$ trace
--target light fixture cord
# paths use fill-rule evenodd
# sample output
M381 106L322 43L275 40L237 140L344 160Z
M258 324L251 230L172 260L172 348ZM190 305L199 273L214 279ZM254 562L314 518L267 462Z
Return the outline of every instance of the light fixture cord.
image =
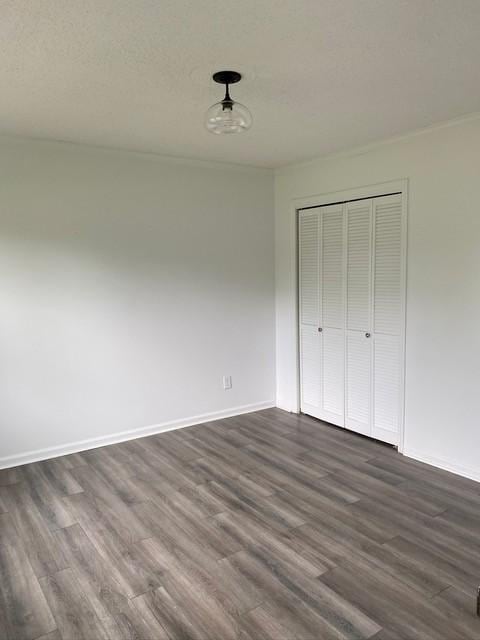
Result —
M229 85L230 84L226 83L226 91L224 99L222 101L222 110L229 109L231 110L233 105L233 101L230 96L229 91Z

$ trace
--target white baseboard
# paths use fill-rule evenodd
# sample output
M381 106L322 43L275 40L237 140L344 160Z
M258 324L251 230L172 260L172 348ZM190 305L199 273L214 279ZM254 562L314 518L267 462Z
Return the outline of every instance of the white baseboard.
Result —
M277 404L275 405L277 408L290 413L298 414L298 411L294 408L291 407L277 402Z
M480 482L480 472L478 468L477 469L469 467L439 458L430 456L409 448L405 448L403 452L405 456L416 460L453 473L475 481Z
M0 469L4 469L70 454L138 438L187 427L203 423L269 408L276 407L274 400L235 407L220 411L209 413L135 429L119 432L96 438L78 441L62 445L30 451L0 458Z

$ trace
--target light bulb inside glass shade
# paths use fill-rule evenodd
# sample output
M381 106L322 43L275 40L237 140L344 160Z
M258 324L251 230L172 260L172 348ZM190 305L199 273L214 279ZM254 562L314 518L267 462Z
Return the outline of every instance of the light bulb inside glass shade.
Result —
M232 101L230 104L225 105L225 102L219 102L210 107L206 114L206 126L209 131L216 134L221 134L238 133L246 130L250 128L252 123L252 117L247 107L237 102Z

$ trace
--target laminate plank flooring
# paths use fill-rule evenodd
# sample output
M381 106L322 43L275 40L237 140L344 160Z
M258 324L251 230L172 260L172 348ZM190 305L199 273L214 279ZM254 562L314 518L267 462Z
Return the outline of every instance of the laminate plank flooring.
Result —
M390 640L479 640L480 618L476 617L476 588L480 583L480 484L403 457L390 447L306 417L271 409L0 471L0 636L1 640Z

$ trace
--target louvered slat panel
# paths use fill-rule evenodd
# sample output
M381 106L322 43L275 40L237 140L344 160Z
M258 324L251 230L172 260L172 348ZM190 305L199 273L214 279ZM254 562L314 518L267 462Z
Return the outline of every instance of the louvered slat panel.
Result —
M343 298L343 247L344 243L343 234L343 205L324 208L323 212L322 237L321 241L322 251L322 327L342 328L344 323Z
M347 329L365 331L370 330L370 275L371 253L370 247L371 243L371 200L360 203L352 203L347 205Z
M402 307L402 200L400 195L393 195L374 200L374 262L373 295L374 352L373 371L373 398L374 396L372 435L380 439L398 445L400 429L401 357Z
M362 332L351 331L347 333L347 347L346 404L346 410L345 423L347 427L364 434L370 434L370 418L371 374L371 343Z
M318 213L311 213L301 212L299 220L300 274L300 320L302 324L314 325L317 326L319 319L319 311L318 307L319 303L319 247L318 243L319 239L319 217Z
M400 196L390 196L383 198L379 198L374 204L375 225L374 288L373 312L374 324L374 332L392 335L400 335L401 325L401 244L402 206Z
M322 334L322 380L323 384L321 418L340 426L344 426L344 389L345 385L344 372L344 218L344 204L324 207L321 214L321 325L323 329Z
M300 290L300 352L301 400L302 410L316 416L321 406L321 337L318 331L319 315L319 212L314 212L301 212L299 218L299 251L300 261L299 268Z
M316 327L304 326L300 330L300 337L301 365L300 369L302 394L301 395L302 407L307 413L311 413L312 408L319 410L321 406L321 393L322 389L321 378L321 338ZM313 415L317 414L316 410Z
M347 303L346 324L346 405L345 426L361 433L369 434L371 430L371 340L365 337L365 332L370 332L371 312L371 215L372 207L371 200L347 203L347 284L346 299Z
M400 406L400 376L401 368L399 340L397 336L392 336L377 334L375 338L374 353L374 400L373 435L394 444L398 442L396 437L390 438L384 437L383 430L394 434L398 434L399 428Z
M322 336L323 346L323 389L322 406L324 413L323 418L340 426L344 426L344 388L345 384L344 373L344 332L343 328L332 328L328 327L323 330Z

